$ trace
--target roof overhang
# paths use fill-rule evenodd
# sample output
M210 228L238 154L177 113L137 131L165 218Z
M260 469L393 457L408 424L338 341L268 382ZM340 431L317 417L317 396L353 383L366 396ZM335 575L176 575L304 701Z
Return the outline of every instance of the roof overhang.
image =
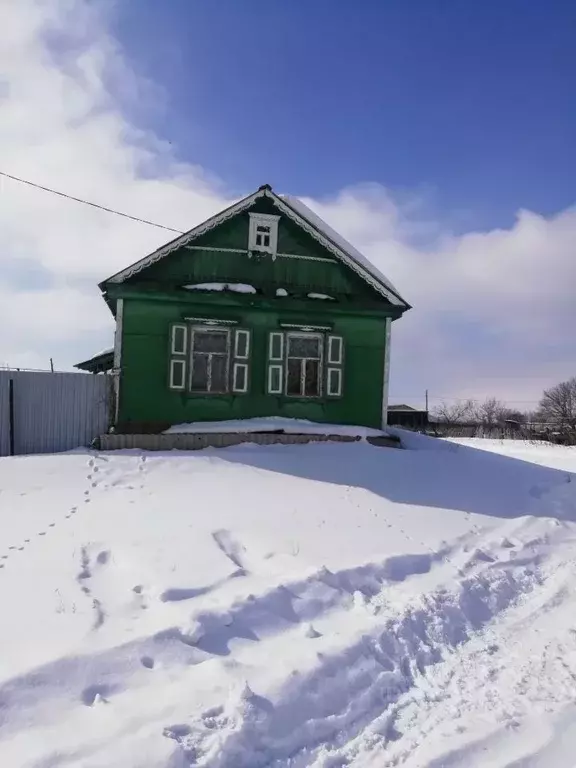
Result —
M91 373L96 373L107 372L113 369L114 365L114 350L107 350L87 360L74 365L75 368Z

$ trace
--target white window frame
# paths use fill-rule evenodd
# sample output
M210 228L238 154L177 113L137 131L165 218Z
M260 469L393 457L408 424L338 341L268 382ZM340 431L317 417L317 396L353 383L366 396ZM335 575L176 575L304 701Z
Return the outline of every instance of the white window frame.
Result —
M273 365L268 365L268 380L267 393L269 394L282 395L284 391L284 366L280 364ZM278 371L279 377L279 388L272 388L272 371Z
M343 362L343 347L344 345L342 336L330 335L328 337L327 365L341 365ZM337 346L339 353L338 358L333 357L334 346Z
M193 326L191 329L192 336L190 346L189 355L190 365L188 390L193 394L202 395L226 395L230 393L230 356L231 348L230 333L231 329L226 327L202 326ZM226 390L217 392L210 389L202 390L193 389L192 385L194 369L194 337L195 333L210 332L214 333L215 331L226 333L227 338L226 355ZM208 388L211 384L211 362L209 362L208 369ZM197 353L200 354L215 354L222 357L224 353Z
M299 331L286 333L285 346L286 344L284 365L285 369L284 376L284 392L287 397L311 400L320 399L323 395L324 359L324 336L320 333ZM317 360L319 368L318 373L318 394L314 395L307 395L302 392L305 391L305 376L306 366L301 366L301 381L300 394L297 395L288 393L288 363L290 359L311 360ZM290 358L289 353L289 339L292 338L315 338L319 341L319 358Z
M237 362L233 364L232 387L232 391L236 393L244 393L248 392L248 385L249 367L247 363L237 363ZM237 382L237 374L240 369L243 369L245 373L244 382L244 386L240 387Z
M269 334L269 338L268 361L282 361L284 358L284 340L285 334L282 332L272 332ZM280 337L280 352L279 356L273 356L274 344L274 337Z
M339 397L342 395L343 381L343 375L342 368L338 367L328 367L326 373L326 379L327 395L333 397ZM331 375L335 372L338 376L337 380L338 382L338 386L336 391L331 391Z
M281 216L277 215L258 213L250 213L248 251L254 251L268 253L275 256L277 252L278 232L278 223ZM266 246L257 244L258 226L265 226L270 228L270 243Z
M234 358L241 360L248 360L250 356L251 335L250 331L241 329L237 329L235 332L234 349ZM238 351L239 345L239 339L242 334L245 338L245 354L240 355Z
M186 387L186 359L184 358L179 359L175 358L170 361L170 380L169 385L171 390L184 390ZM175 384L174 379L175 379L174 372L176 366L181 366L181 384Z
M180 324L175 324L177 325L172 325L171 332L171 354L186 355L187 351L188 337L188 326ZM177 330L183 331L183 342L184 340L183 349L176 349Z

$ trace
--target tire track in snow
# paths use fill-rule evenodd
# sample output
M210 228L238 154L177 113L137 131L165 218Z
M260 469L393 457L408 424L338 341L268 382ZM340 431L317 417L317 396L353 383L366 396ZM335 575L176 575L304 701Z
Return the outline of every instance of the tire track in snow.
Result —
M415 596L401 609L391 613L385 599L385 585L365 604L368 609L364 628L350 630L347 608L334 613L339 636L345 638L341 648L317 655L317 663L308 671L287 677L274 702L250 692L223 705L224 716L229 725L215 733L206 728L201 719L188 724L190 729L181 739L181 748L194 751L198 764L210 768L258 768L262 766L345 766L354 757L350 750L341 751L342 746L370 729L370 739L382 748L400 736L395 727L394 706L407 692L416 688L428 671L455 649L463 646L496 616L539 585L542 576L520 558L516 567L510 562L508 548L502 548L503 559L475 560L473 571L456 582L449 578L449 586ZM259 638L267 643L267 655L274 655L274 637L263 635L257 621L266 606L262 596L256 599L260 610L251 615L244 605L233 608L228 619L231 627L238 621L254 630ZM277 610L278 594L270 596L269 614ZM293 635L293 647L311 640ZM326 600L325 610L343 606ZM298 752L306 749L306 758L298 763ZM208 627L208 634L221 631L221 627ZM277 651L286 653L286 646L279 645ZM284 596L295 591L284 587ZM290 732L282 725L290 721ZM336 583L328 576L328 584Z

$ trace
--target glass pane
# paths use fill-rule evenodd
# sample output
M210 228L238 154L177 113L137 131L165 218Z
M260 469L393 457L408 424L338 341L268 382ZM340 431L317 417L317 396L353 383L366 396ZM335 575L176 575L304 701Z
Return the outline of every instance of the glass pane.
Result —
M225 392L228 390L227 371L227 357L223 355L210 355L211 367L210 390L212 392Z
M288 336L288 357L305 357L320 358L320 339L316 337L296 336Z
M269 371L269 382L268 387L270 393L278 394L282 392L282 366L270 366Z
M309 359L304 362L305 366L305 382L304 395L310 397L315 397L319 395L319 370L320 368L319 361Z
M192 361L192 372L191 389L197 391L208 391L208 356L195 354Z
M215 330L213 331L194 331L194 352L227 352L228 331L221 331Z
M185 383L184 379L185 375L185 365L184 361L180 360L171 360L171 380L170 385L174 388L183 388Z
M186 328L181 326L174 326L172 329L172 352L178 354L186 354Z
M247 366L244 364L236 364L234 367L234 390L239 391L246 391L247 387Z
M289 359L287 367L287 395L302 395L301 380L301 371L302 361L299 359Z
M248 332L244 331L236 331L236 343L235 356L240 358L244 358L248 357L248 342L249 336Z
M337 396L341 394L341 373L340 369L329 369L328 374L328 395Z

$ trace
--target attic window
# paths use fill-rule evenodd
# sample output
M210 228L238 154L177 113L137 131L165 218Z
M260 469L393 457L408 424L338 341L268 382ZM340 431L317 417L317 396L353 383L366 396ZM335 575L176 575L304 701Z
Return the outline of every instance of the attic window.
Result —
M278 228L278 221L280 217L275 215L266 214L250 213L249 239L248 250L252 251L268 253L275 255L277 250Z

